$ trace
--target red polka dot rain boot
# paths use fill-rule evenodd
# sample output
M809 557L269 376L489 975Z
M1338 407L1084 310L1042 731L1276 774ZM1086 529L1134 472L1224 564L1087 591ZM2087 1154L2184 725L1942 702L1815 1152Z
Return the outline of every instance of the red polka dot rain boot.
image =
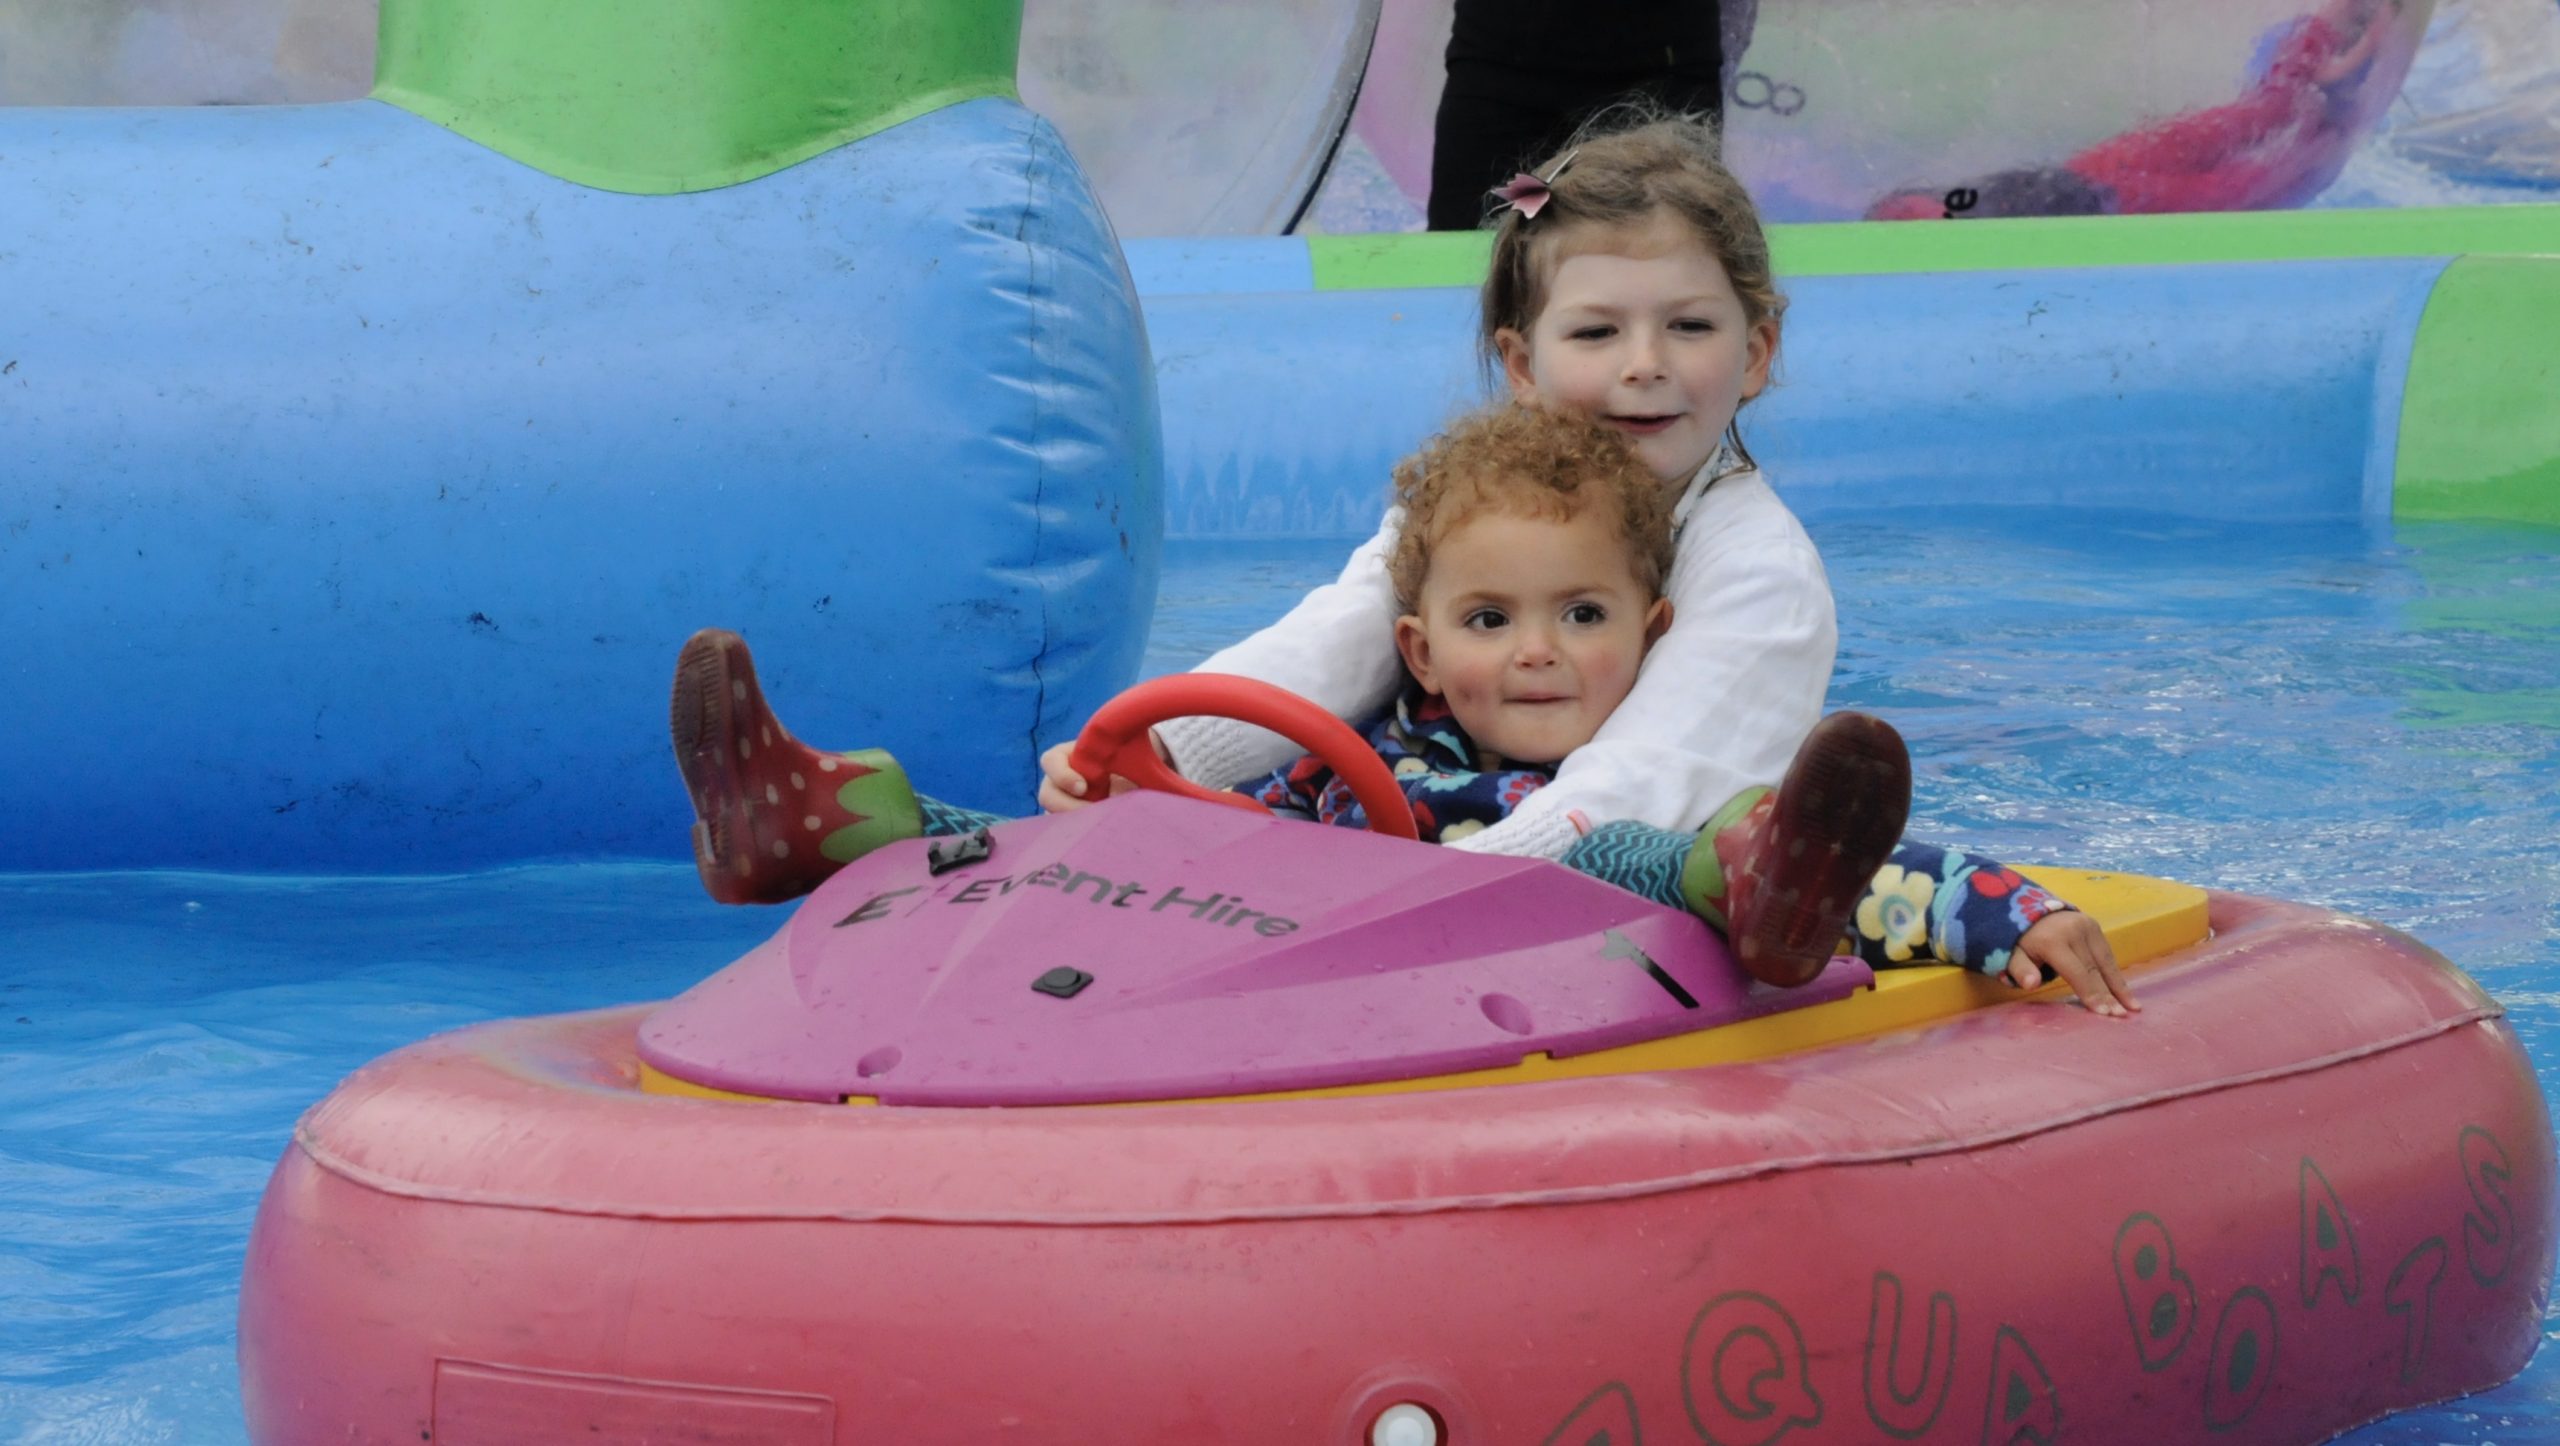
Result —
M825 752L801 743L776 719L760 691L746 645L735 633L708 628L688 639L679 656L669 716L676 756L696 815L692 838L698 869L708 893L723 903L779 902L805 895L842 865L890 840L920 836L921 807L900 766L886 751Z

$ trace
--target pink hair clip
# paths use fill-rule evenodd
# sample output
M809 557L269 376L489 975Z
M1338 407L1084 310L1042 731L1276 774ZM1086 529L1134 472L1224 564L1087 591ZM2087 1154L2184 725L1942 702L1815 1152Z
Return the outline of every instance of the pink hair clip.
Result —
M1507 208L1518 212L1524 222L1534 220L1552 196L1551 185L1578 154L1578 150L1569 152L1557 161L1544 178L1528 172L1517 173L1508 181L1492 189L1490 193L1502 203L1496 210Z

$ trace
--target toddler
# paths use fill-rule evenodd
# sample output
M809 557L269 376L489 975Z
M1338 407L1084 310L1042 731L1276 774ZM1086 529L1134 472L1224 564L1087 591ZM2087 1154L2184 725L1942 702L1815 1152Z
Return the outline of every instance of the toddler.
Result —
M1554 779L1561 763L1593 737L1634 686L1640 663L1670 625L1674 606L1662 593L1673 550L1658 487L1616 434L1572 414L1509 406L1467 418L1396 471L1399 525L1387 566L1402 610L1393 633L1407 677L1393 707L1365 731L1407 795L1422 839L1450 844L1493 826ZM1936 961L1970 967L2031 988L2052 968L2098 1013L2118 1016L2132 1006L2131 994L2096 924L2014 871L1983 857L1912 842L1898 845L1880 869L1852 841L1834 867L1851 884L1808 930L1822 948L1792 964L1814 971L1835 947L1880 968ZM1757 899L1736 896L1737 874L1782 872L1785 864L1757 859L1756 833L1783 810L1820 813L1834 836L1899 828L1905 798L1839 800L1816 808L1792 795L1816 769L1836 770L1884 744L1882 723L1849 713L1826 720L1799 753L1787 788L1746 790L1694 834L1625 821L1600 824L1564 860L1569 865L1749 938ZM1243 788L1279 814L1366 827L1366 814L1320 760L1311 754ZM1796 888L1834 888L1814 869Z

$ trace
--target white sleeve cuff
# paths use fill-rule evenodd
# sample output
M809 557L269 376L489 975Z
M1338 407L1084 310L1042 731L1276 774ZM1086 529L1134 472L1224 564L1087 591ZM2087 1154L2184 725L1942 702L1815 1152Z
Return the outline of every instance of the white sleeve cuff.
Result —
M1502 821L1469 836L1445 845L1453 849L1511 857L1527 857L1561 861L1581 836L1566 809L1533 810L1525 806Z

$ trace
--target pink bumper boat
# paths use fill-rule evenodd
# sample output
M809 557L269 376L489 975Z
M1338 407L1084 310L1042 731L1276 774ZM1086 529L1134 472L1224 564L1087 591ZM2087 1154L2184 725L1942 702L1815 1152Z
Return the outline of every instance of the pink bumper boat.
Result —
M2299 1442L2512 1376L2535 1347L2553 1260L2553 1138L2537 1083L2497 1004L2443 958L2399 933L2316 909L2117 876L2044 873L2089 906L2141 971L2142 1016L2098 1020L2051 988L2024 997L1950 969L1871 973L1848 959L1786 994L1751 984L1698 921L1568 872L1139 792L1077 813L881 849L834 876L767 942L674 1002L465 1028L364 1067L302 1119L256 1217L240 1308L244 1400L256 1442L806 1446L938 1442L1606 1446L1659 1442ZM1200 711L1203 697L1130 697L1097 723L1140 737L1149 710ZM1349 763L1369 757L1345 729L1317 739Z

